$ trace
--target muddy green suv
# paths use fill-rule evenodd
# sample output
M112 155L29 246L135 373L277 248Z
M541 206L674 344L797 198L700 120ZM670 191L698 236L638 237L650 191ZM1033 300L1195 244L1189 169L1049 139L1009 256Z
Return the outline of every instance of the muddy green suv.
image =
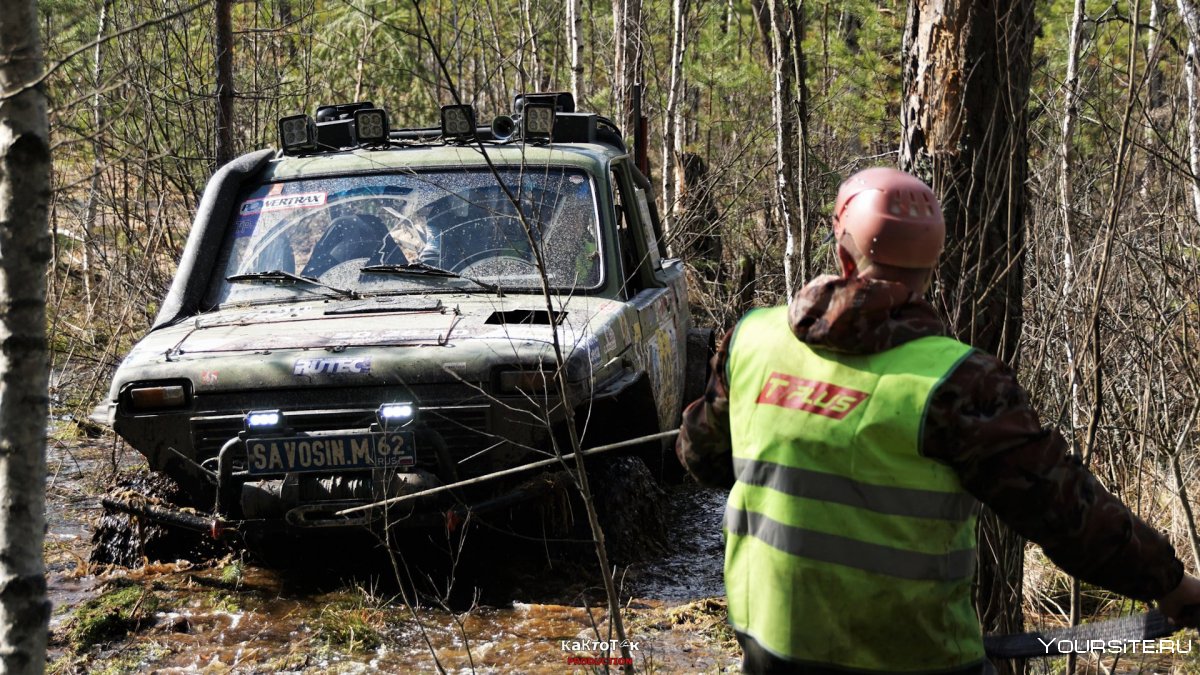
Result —
M683 265L667 257L649 182L635 167L616 128L602 116L574 111L569 95L516 97L516 113L480 127L467 106L447 106L439 129L391 129L385 112L366 103L323 107L314 119L302 115L280 120L281 149L249 153L218 171L206 189L174 282L152 329L125 358L97 415L147 458L152 469L172 477L202 516L221 524L297 531L362 525L379 517L381 509L342 514L347 508L426 491L545 459L563 442L564 403L572 408L586 448L676 427L690 370L693 390L702 380L710 339L690 325ZM551 482L527 472L407 500L397 519L417 526L505 507L538 497ZM660 442L637 450L651 470L669 469L674 457Z

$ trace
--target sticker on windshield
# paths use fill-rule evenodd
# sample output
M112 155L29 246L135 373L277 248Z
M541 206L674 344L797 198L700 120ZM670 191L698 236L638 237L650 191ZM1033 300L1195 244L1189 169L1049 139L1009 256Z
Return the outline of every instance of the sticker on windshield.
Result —
M301 208L310 208L324 205L328 194L324 192L310 192L297 194L272 196L248 200L240 206L239 215L243 216L253 214Z
M255 215L243 216L239 217L236 223L234 234L235 238L244 238L253 235L259 218Z

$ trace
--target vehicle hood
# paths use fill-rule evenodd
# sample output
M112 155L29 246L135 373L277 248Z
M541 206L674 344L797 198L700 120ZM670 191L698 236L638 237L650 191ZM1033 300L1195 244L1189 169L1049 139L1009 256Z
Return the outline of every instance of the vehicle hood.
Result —
M549 318L544 299L537 295L501 296L459 295L400 296L235 308L200 315L150 333L130 351L114 379L113 394L130 381L175 378L190 378L195 389L252 389L332 383L357 385L449 381L486 382L494 366L553 364L554 321L571 380L586 378L625 350L632 340L631 323L637 319L621 302L583 296L555 300L555 316Z

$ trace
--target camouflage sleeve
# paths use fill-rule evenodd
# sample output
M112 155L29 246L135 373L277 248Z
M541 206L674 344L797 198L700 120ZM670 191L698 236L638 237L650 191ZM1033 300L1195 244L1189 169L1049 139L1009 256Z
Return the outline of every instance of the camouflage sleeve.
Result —
M729 384L727 380L726 365L733 332L729 331L722 340L712 360L712 366L704 397L692 402L684 411L681 432L677 440L676 453L681 463L699 483L713 487L731 487L734 483L731 440L729 426Z
M1067 441L1054 429L1043 429L1024 389L1020 386L1013 371L996 358L975 351L936 389L928 407L922 450L925 456L943 461L956 471L966 490L990 508L1018 534L1042 546L1048 557L1065 571L1088 582L1135 599L1148 600L1160 597L1180 584L1184 568L1167 539L1130 511L1120 500L1107 491L1073 454L1069 454Z

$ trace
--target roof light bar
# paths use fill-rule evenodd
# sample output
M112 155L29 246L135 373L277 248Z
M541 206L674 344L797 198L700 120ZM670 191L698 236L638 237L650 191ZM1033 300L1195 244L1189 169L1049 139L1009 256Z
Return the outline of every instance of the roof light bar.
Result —
M547 141L551 140L555 119L555 110L553 105L543 104L527 103L524 107L521 124L522 128L522 137L528 141Z
M278 124L280 144L285 154L297 154L304 151L317 150L316 127L312 118L305 114L301 114L280 118Z
M465 140L474 138L476 131L476 118L474 108L469 105L449 105L441 107L441 125L442 135L448 139Z
M361 144L381 144L388 142L389 132L388 116L385 110L378 108L357 109L353 114L357 141Z

